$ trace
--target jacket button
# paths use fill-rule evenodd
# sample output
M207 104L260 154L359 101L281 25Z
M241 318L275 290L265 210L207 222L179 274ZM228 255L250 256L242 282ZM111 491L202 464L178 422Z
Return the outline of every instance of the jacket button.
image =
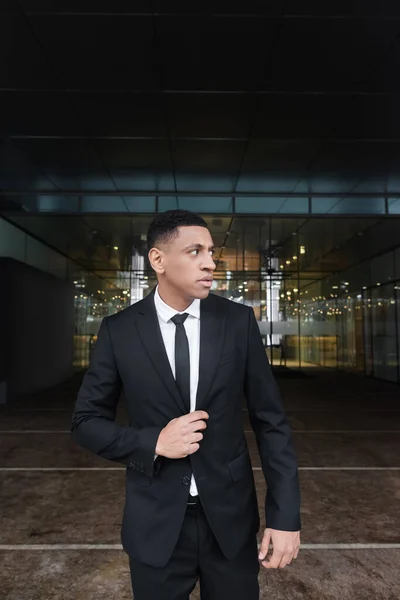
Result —
M190 478L188 476L184 476L182 479L182 483L187 486L188 485L190 484Z

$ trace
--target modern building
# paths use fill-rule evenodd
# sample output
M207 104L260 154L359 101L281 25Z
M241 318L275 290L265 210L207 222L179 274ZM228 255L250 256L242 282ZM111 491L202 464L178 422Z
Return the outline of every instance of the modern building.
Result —
M168 0L0 0L0 421L0 563L1 597L14 600L28 597L99 600L130 596L129 568L119 541L125 489L125 466L84 451L71 439L71 415L84 370L88 365L102 318L128 307L148 294L157 282L147 260L146 231L156 213L175 208L191 209L206 219L216 247L216 274L211 292L252 307L279 386L298 455L302 496L302 546L298 559L280 573L260 570L261 598L344 598L384 600L400 598L400 513L398 509L400 480L400 3L394 0L284 0L194 1ZM259 506L264 505L268 470L260 459L253 427L243 398L243 443L248 445ZM136 398L122 398L114 417L120 426L136 427L128 418ZM266 521L261 513L259 543Z
M73 366L86 365L101 318L142 298L156 281L146 259L145 232L154 213L177 207L196 211L206 218L217 247L217 273L213 292L253 306L273 364L300 369L317 366L349 370L399 383L400 287L400 137L397 39L398 7L390 2L375 7L359 3L350 10L309 2L283 10L283 2L267 8L256 2L211 13L205 8L193 9L179 3L151 8L143 1L133 14L121 3L103 12L83 2L72 8L25 1L21 11L8 4L2 10L2 42L7 50L7 67L1 73L0 255L9 272L18 273L15 284L7 283L1 295L16 307L13 290L23 296L14 320L21 323L35 298L39 300L36 315L43 314L42 331L45 338L47 327L58 334L51 340L52 374L47 380L45 365L32 384L53 383ZM67 327L54 326L48 306ZM25 327L23 342L33 343ZM74 336L73 358L69 339Z

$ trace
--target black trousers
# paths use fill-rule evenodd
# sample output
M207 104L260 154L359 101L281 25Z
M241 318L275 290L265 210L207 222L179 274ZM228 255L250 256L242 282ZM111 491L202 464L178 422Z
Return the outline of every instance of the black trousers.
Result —
M129 557L132 585L134 600L188 600L199 579L200 584L201 600L259 600L258 574L260 570L256 535L249 542L233 560L227 560L222 553L208 523L200 502L195 506L188 506L186 512L181 532L176 547L170 560L166 566L161 568L145 565Z

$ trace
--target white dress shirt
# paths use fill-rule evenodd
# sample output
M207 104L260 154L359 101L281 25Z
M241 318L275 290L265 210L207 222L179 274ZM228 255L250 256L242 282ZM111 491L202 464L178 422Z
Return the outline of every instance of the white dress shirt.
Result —
M195 410L196 397L198 384L199 372L200 338L200 299L194 299L192 303L183 311L178 311L172 308L163 301L159 294L157 285L155 292L154 301L156 310L161 331L166 351L174 378L175 378L175 338L176 326L170 319L177 314L189 313L184 323L185 330L188 340L189 348L190 370L190 413ZM199 493L192 473L190 488L190 494L195 496Z

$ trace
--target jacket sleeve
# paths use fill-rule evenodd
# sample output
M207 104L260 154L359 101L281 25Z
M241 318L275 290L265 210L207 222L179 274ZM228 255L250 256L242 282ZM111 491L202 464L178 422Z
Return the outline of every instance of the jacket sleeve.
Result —
M249 308L249 315L246 368L244 392L245 392L251 425L254 431L261 460L263 473L267 484L267 492L265 504L266 520L266 527L286 531L297 531L301 530L300 511L300 503L301 499L297 461L290 428L285 414L280 396L263 344L253 309Z
M89 368L84 377L76 402L72 418L72 437L76 443L102 457L114 461L122 463L151 477L155 474L158 463L154 463L155 448L162 427L147 427L140 429L118 425L115 421L116 410L121 391L121 382L114 356L108 325L108 321L106 317L101 324L96 345L93 352Z

